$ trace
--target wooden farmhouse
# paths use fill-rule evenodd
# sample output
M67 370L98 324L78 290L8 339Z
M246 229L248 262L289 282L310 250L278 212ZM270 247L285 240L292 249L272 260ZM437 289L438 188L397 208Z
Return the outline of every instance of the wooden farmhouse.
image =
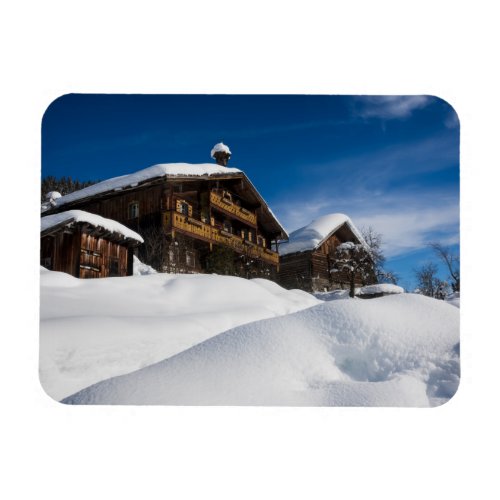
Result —
M280 268L278 280L279 284L285 288L290 289L298 288L310 292L320 292L348 288L350 279L346 271L337 271L335 264L335 250L340 244L348 242L366 245L362 236L349 218L343 214L331 214L320 217L306 226L291 233L288 242L282 243L280 247ZM355 282L358 287L369 284L360 276L355 276ZM376 282L375 274L368 280L372 283Z
M279 264L278 242L289 237L248 177L240 170L226 166L231 153L225 144L217 144L211 152L217 164L159 164L131 174L110 179L55 199L45 206L46 213L50 214L69 209L79 209L117 221L141 235L145 239L139 250L139 258L159 271L186 273L213 272L239 275L246 277L257 276L276 277Z
M81 210L72 210L41 217L41 265L51 270L65 272L79 278L93 278L131 275L133 270L133 249L142 243L142 239L138 234L119 223Z

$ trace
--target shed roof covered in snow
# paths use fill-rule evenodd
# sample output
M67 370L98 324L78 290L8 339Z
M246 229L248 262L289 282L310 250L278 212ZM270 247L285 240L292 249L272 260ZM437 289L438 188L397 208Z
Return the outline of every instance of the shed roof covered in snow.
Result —
M80 210L71 210L47 216L41 218L41 237L58 230L63 227L76 223L86 223L96 228L101 228L106 231L113 234L119 235L124 239L129 239L143 244L143 238L137 233L116 221L94 214Z
M339 213L335 213L322 216L316 219L309 224L291 233L289 237L289 241L281 244L279 252L281 256L293 253L315 250L340 228L344 225L348 227L359 242L364 245L367 245L361 234L347 215Z

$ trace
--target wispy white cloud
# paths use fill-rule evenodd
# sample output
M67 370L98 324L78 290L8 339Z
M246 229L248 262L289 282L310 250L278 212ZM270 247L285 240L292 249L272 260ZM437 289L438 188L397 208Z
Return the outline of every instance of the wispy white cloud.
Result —
M371 226L383 235L385 255L391 257L406 254L426 247L429 242L438 240L448 245L459 242L459 206L458 177L450 176L448 181L433 185L430 180L434 174L449 168L457 169L459 160L457 139L446 133L421 140L332 160L331 162L304 167L303 183L292 192L287 191L282 198L273 200L273 209L289 232L304 226L319 216L331 213L346 213L358 227Z
M454 244L459 242L459 219L458 208L452 205L444 207L438 205L423 207L406 207L391 213L387 212L375 213L363 213L353 216L358 224L362 227L371 226L383 235L385 256L390 257L400 255L426 247L432 241L439 241L446 245Z
M414 96L368 96L358 97L355 101L354 111L356 115L362 118L378 118L387 120L394 119L404 119L410 117L415 110L423 108L429 104L432 98L424 95L416 95Z
M297 199L293 204L285 202L273 207L289 232L305 225L321 215L340 212L348 215L358 228L372 227L383 236L383 250L388 258L416 251L425 247L431 242L438 240L447 245L459 242L459 208L456 196L440 196L435 193L429 193L425 196L412 198L402 193L397 195L349 198L323 198L299 203Z

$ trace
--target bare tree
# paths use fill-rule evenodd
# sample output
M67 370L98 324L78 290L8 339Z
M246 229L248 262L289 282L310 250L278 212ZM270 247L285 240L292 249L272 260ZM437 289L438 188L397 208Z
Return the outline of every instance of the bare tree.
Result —
M379 282L388 282L393 284L397 284L399 278L396 273L390 270L386 270L384 267L386 260L382 250L382 235L374 230L371 226L362 229L362 235L370 250L373 263L374 272Z
M397 284L399 280L399 276L394 271L381 269L377 271L377 277L379 281L379 282L386 283Z
M438 270L436 265L429 262L414 270L417 281L417 285L418 291L422 294L430 297L434 297L436 287L437 273Z
M440 299L444 299L446 297L448 288L448 283L439 279L437 274L438 270L437 266L433 263L429 262L414 270L417 281L417 286L420 293L426 296Z
M436 254L446 266L449 272L452 283L451 282L452 289L455 293L460 291L460 260L458 255L452 253L450 249L437 242L432 242L429 246L434 250Z
M165 236L161 227L161 226L150 225L139 228L139 231L144 240L144 242L140 249L141 260L155 269L161 272L164 265L166 245Z
M197 261L198 257L192 240L180 234L176 234L175 237L168 237L164 239L163 261L162 270L168 273L189 273L196 272Z
M368 228L363 228L361 232L364 239L370 249L372 256L373 263L376 269L383 267L386 260L381 248L382 244L382 235L374 230L371 226L366 227Z

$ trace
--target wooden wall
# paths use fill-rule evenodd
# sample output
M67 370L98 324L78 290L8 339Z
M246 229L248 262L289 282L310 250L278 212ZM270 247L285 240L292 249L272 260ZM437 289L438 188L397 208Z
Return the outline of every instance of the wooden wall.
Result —
M229 189L234 191L244 181L223 179L207 180L203 179L189 180L163 180L159 183L147 186L139 186L131 190L118 191L111 194L105 194L102 198L82 200L72 203L70 208L84 210L121 223L140 234L146 242L138 248L140 258L147 261L151 253L161 253L155 263L148 262L158 268L164 264L169 266L168 240L161 250L153 249L159 230L168 233L168 229L162 225L162 215L165 211L175 209L174 203L176 199L186 199L193 207L192 217L200 221L202 213L209 216L209 193L211 188ZM87 277L107 276L97 270L102 264L115 250L96 249L94 243L85 241L85 245L91 246L80 254L86 270L82 273ZM189 266L188 261L193 261L186 255L181 259L186 272L201 272L207 244L187 234L186 238L192 242L192 249L186 245L185 251L195 251L194 266ZM266 247L270 249L273 235L269 235L258 220L258 227L262 240L266 242ZM133 203L138 203L139 217L129 218L129 206ZM121 270L123 256L112 255L120 260ZM257 208L248 203L249 211ZM176 261L176 269L180 269L180 265ZM245 191L236 196L245 196ZM179 231L174 235L178 239ZM256 241L256 234L251 240Z
M311 258L311 252L302 252L300 253L280 256L280 264L278 276L278 281L280 285L287 289L293 289L298 288L308 291L312 291L311 271L312 273Z
M91 235L76 228L73 233L61 231L51 235L41 238L41 264L46 265L49 269L67 273L80 278L95 278L117 276L125 276L131 273L131 268L128 264L129 251L124 245Z
M79 252L80 248L79 241L79 237L72 234L61 231L45 237L41 239L41 264L54 271L65 272L74 276L78 276Z
M283 287L289 289L297 288L312 292L329 290L349 287L349 277L346 271L331 273L332 265L332 256L336 248L342 241L335 235L333 235L327 240L316 250L280 256L280 265L278 282ZM356 277L356 285L361 286L362 284L360 277Z
M91 213L94 213L121 223L132 229L136 230L140 224L141 219L146 219L154 214L160 214L162 194L166 188L166 184L162 185L157 185L139 189L135 191L125 192L109 198L92 202L83 202L78 204L78 208L81 208ZM129 219L129 205L133 203L139 203L139 217L134 219Z
M82 233L81 238L79 273L79 278L94 278L118 276L127 276L127 266L128 252L126 247L117 243L101 238Z

